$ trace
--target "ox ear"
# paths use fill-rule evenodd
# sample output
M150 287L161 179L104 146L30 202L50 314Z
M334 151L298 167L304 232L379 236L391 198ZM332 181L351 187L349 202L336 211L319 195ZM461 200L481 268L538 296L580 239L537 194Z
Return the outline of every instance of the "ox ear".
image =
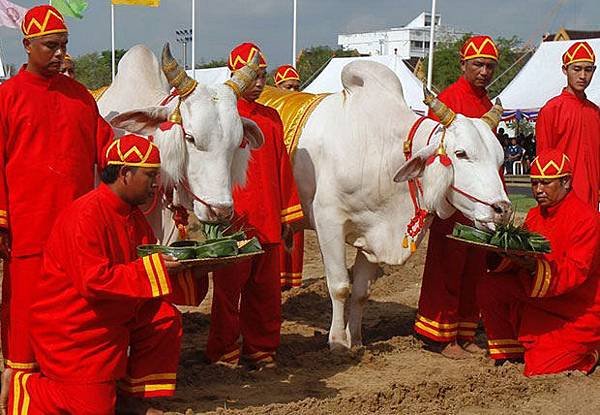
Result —
M113 127L125 130L129 132L144 135L150 135L154 133L160 124L168 120L169 114L169 108L165 106L158 106L124 112L114 117L110 121L110 123Z
M430 144L413 155L413 157L404 163L396 173L394 177L394 182L404 182L421 176L425 168L427 161L435 152L438 146L437 144Z
M262 146L264 142L264 136L261 130L257 124L253 121L245 117L241 117L243 126L243 137L249 144L252 149L256 149Z

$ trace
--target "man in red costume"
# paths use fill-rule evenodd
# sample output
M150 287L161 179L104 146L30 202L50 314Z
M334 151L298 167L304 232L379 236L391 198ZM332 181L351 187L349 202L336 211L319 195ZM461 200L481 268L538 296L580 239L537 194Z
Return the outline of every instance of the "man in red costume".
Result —
M552 252L535 258L520 256L506 256L479 285L478 295L489 344L490 357L500 363L506 360L518 360L524 356L525 365L524 372L526 376L556 373L568 370L578 370L589 373L597 363L600 346L600 215L572 191L572 165L566 155L555 149L542 152L533 162L531 169L532 191L539 205L530 210L525 221L526 227L545 236L550 242Z
M265 87L267 61L257 46L251 43L243 43L232 50L229 59L229 68L233 72L243 67L256 53L260 54L258 77L253 86L246 90L238 102L239 114L256 122L264 134L265 142L261 148L253 151L249 162L246 187L235 189L233 196L236 216L240 220L249 236L257 236L266 252L258 258L214 272L214 289L210 329L206 353L209 360L229 365L237 365L240 358L240 347L238 340L242 336L241 354L251 366L274 366L274 356L280 342L281 314L281 287L280 282L279 251L283 233L290 233L290 224L301 220L303 216L288 156L284 145L282 123L277 111L255 102Z
M283 65L278 67L275 73L274 78L275 85L277 88L296 92L300 91L300 75L292 65Z
M562 70L567 79L567 85L563 90L561 94L548 101L540 111L536 123L537 149L538 153L551 148L555 148L565 153L573 163L573 190L583 201L589 203L594 209L599 210L600 173L600 112L598 107L586 98L585 89L589 86L596 68L594 52L588 42L576 42L565 52L562 58Z
M94 188L94 166L103 147L112 137L112 130L99 114L94 100L83 85L59 73L65 54L68 37L67 28L60 13L51 6L44 5L31 8L22 20L23 44L28 56L28 61L15 76L0 86L0 253L5 259L2 295L2 344L6 367L29 370L36 369L29 340L29 329L27 315L33 292L37 285L42 262L41 252L56 217L69 203Z
M293 245L290 253L283 245L280 251L280 276L282 289L301 287L302 279L304 251L304 231L302 230L293 233ZM274 77L275 84L277 88L296 92L300 90L300 75L292 65L283 65L277 68Z
M431 225L426 262L424 271L418 311L415 324L415 331L429 342L432 348L451 358L467 358L470 352L483 352L473 341L479 318L479 311L476 305L476 283L485 272L485 253L479 250L469 249L466 245L447 239L446 235L451 234L455 222L471 224L461 213L457 213L445 221L436 217ZM487 95L486 87L491 82L498 60L498 51L492 39L487 36L474 36L467 40L460 51L462 77L439 94L438 98L455 112L473 118L480 118L493 107ZM431 112L429 117L436 118Z
M64 413L75 414L113 414L115 409L117 380L120 391L129 396L142 397L171 396L174 392L182 331L180 313L164 297L172 293L169 274L179 269L179 262L157 253L137 259L136 246L140 244L155 243L156 239L139 206L153 197L160 168L159 149L149 141L136 135L126 135L110 144L106 151L107 164L102 173L102 184L67 207L56 221L44 251L44 263L38 291L31 308L31 338L41 373L8 370L3 379L3 390L10 392L9 413L46 414ZM147 413L162 413L153 409ZM128 399L129 406L136 400Z

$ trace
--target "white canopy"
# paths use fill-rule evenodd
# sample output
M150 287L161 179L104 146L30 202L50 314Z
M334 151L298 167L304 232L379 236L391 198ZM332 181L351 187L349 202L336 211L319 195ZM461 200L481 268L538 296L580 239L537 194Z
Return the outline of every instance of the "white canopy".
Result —
M562 72L562 55L575 41L553 41L549 42L542 42L537 50L527 63L516 76L499 95L506 114L518 110L534 117L541 107L550 99L559 94L566 85L566 77ZM587 97L596 104L600 104L600 75L596 73L586 91ZM593 49L596 55L600 57L600 39L588 39L587 41Z
M393 71L400 80L403 88L404 98L411 109L422 112L426 112L427 108L423 102L423 97L422 83L407 67L397 55L385 55L381 56L333 58L323 70L303 91L311 93L332 93L342 91L341 74L342 70L347 64L356 60L371 60L385 65Z

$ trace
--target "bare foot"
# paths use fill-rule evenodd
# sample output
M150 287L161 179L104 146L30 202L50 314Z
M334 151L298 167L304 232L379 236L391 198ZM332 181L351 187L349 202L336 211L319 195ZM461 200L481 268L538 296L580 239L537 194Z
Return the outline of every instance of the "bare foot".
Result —
M466 351L472 354L484 355L486 354L486 350L482 348L475 343L470 341L467 341L459 343L462 348Z
M465 350L460 346L456 343L448 343L440 352L444 357L455 360L459 360L471 358L471 354Z
M5 368L1 376L1 380L0 403L0 415L7 415L8 409L8 395L10 384L12 377L13 373L13 369L9 368Z

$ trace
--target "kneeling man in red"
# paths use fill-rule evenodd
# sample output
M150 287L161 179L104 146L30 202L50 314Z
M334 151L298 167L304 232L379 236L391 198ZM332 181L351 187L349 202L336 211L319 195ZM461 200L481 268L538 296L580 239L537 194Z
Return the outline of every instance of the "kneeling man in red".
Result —
M43 272L30 314L32 346L41 372L31 373L10 369L3 373L2 396L3 412L23 414L113 414L117 406L126 413L160 413L138 398L169 396L174 394L182 331L180 312L165 298L173 291L169 275L182 268L174 258L158 254L137 258L136 245L154 243L156 239L139 206L150 200L157 188L156 182L160 167L159 149L149 141L136 135L127 135L107 145L101 186L78 199L59 216L50 235L43 256Z
M539 205L530 210L524 224L529 230L542 234L550 241L552 252L536 257L508 255L499 261L478 287L478 297L487 334L490 356L498 362L524 359L524 374L528 376L556 373L575 369L589 374L597 364L600 350L600 214L572 191L572 166L567 156L554 148L541 153L532 163L531 170L532 192Z

